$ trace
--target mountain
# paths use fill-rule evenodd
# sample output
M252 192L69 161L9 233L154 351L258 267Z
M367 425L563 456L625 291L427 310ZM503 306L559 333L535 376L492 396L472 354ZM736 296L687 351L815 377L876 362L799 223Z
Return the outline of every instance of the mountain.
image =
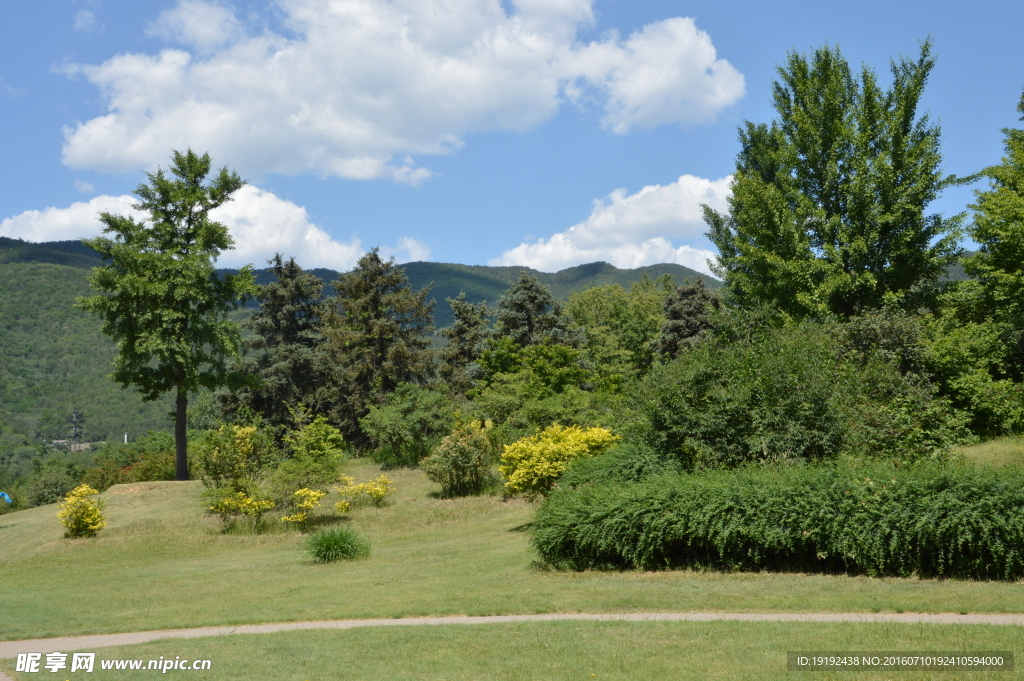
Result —
M86 440L118 439L126 431L133 439L152 429L168 429L173 405L169 394L154 402L143 403L137 392L117 386L108 376L116 351L114 344L101 333L99 319L74 307L75 298L89 294L87 276L91 268L103 263L98 254L76 241L36 243L0 237L0 432L17 424L16 431L38 439L63 439L68 415L76 407L86 414ZM646 274L653 278L670 273L677 282L699 273L677 265L657 265L625 271L604 263L592 263L549 274L522 267L495 267L416 262L403 265L414 289L431 285L431 296L436 300L435 319L438 328L451 324L451 310L444 300L465 291L469 301L494 303L521 271L528 271L551 288L556 297L567 299L570 292L591 286L617 283L626 286ZM329 285L339 274L328 269L311 270ZM268 269L256 270L257 281L265 284L274 278ZM706 277L709 287L719 287L721 283Z

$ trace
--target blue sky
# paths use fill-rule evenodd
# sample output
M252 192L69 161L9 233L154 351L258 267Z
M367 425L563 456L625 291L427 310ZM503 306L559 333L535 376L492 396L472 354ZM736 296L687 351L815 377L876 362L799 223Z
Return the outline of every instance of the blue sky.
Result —
M377 245L400 261L421 259L472 264L526 264L548 271L600 259L624 267L671 261L702 269L709 252L697 204L723 205L737 149L736 128L743 120L770 121L769 85L787 52L837 43L854 66L865 62L887 75L890 57L917 54L919 41L932 36L937 62L922 107L942 124L945 171L965 175L1000 160L1003 127L1017 125L1015 107L1024 84L1024 4L908 2L643 2L619 0L297 0L216 2L199 0L50 0L42 3L4 3L0 25L0 141L4 154L0 195L0 235L39 241L95 235L98 210L129 211L131 190L173 150L191 146L236 169L251 183L219 217L230 226L240 247L222 258L223 265L258 264L280 250L305 265L347 269L364 249ZM971 189L957 189L932 205L938 212L959 213L971 201Z

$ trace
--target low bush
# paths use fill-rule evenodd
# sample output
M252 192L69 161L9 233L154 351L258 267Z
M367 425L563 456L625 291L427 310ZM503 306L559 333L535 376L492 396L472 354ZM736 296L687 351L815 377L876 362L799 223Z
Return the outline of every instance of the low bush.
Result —
M323 417L318 417L311 422L284 436L288 455L268 477L261 488L286 511L296 510L294 492L298 489L325 492L339 479L339 466L344 456L344 441L339 430L330 425Z
M370 550L369 540L351 528L346 526L341 526L321 530L309 535L306 541L306 550L313 562L320 563L327 563L342 559L351 559L369 556Z
M243 491L231 492L228 487L209 489L206 498L212 502L208 507L209 511L219 516L226 530L233 526L237 518L242 517L246 518L254 530L259 531L263 529L263 514L274 508L276 504L273 500L263 499L249 495Z
M286 523L302 526L306 524L309 518L309 514L317 507L327 492L323 491L304 488L293 492L290 508L295 512L290 515L283 516L281 520Z
M565 427L555 424L532 436L523 438L512 444L504 447L499 468L505 480L505 489L510 495L521 494L529 498L548 493L571 462L577 459L593 456L601 453L618 438L607 429L596 427L585 429L575 426Z
M335 488L343 499L335 505L340 512L347 512L353 503L363 498L368 499L372 505L379 507L383 505L387 497L394 493L394 486L391 480L382 474L375 479L364 483L355 484L354 479L348 476L341 476L343 486Z
M496 482L492 469L497 460L497 450L491 438L492 424L488 422L473 421L458 427L438 444L433 453L420 463L428 479L441 485L441 496L447 498L479 494Z
M418 385L405 383L398 386L383 405L371 407L368 414L360 420L360 426L373 442L375 447L373 455L375 461L387 467L415 466L428 455L439 440L451 430L454 420L451 400L445 393L428 389Z
M109 442L104 444L95 455L95 466L87 470L83 481L102 491L116 484L162 480L174 480L176 476L175 457L175 445L173 435L163 431L150 431L144 436L130 443Z
M66 495L59 505L58 517L66 529L65 536L71 538L93 537L106 526L102 501L88 498L98 494L97 490L84 484L77 487Z
M547 499L534 520L533 544L548 565L571 569L606 568L706 568L726 570L777 570L901 576L1019 579L1024 576L1024 469L977 469L967 466L923 462L909 467L877 462L843 460L819 465L779 465L692 474L665 474L636 483L596 482L557 490Z
M272 435L266 430L257 426L230 425L221 427L217 430L203 432L193 448L196 468L205 486L213 488L228 488L234 491L250 493L279 459Z
M45 468L38 473L30 482L28 488L28 501L31 506L38 506L57 503L76 487L76 479L61 467L54 466Z

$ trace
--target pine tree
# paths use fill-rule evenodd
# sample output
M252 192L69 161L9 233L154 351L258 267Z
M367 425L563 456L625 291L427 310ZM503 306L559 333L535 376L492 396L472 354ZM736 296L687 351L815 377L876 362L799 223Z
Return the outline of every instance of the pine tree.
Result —
M457 298L447 298L453 312L454 320L452 326L441 330L441 334L447 341L447 346L439 352L439 375L455 393L463 394L473 386L473 367L484 348L484 342L490 335L487 304L483 302L477 305L467 302L465 293L461 292Z
M366 439L359 425L359 419L366 415L371 405L380 403L401 383L423 383L433 375L433 359L428 336L433 331L433 301L427 302L429 287L414 293L403 270L395 265L393 258L384 261L375 247L363 256L352 271L340 275L334 284L335 296L329 300L330 309L324 326L328 350L335 365L331 415L350 443L365 445Z
M657 338L654 342L656 352L665 359L672 360L707 336L708 332L713 329L712 318L713 311L721 308L721 301L715 293L707 289L702 278L692 278L677 287L664 300L664 312L665 320L662 324Z
M244 324L252 333L243 344L244 358L237 363L237 370L257 379L251 387L221 397L227 411L237 411L238 407L247 406L262 416L265 423L274 426L292 425L292 411L300 405L312 415L321 414L329 400L330 366L324 343L323 324L327 308L323 293L324 284L317 276L302 269L293 258L286 261L278 254L269 262L275 281L258 287L256 297L260 307Z
M497 305L496 336L509 337L520 347L542 344L556 344L579 348L583 343L582 334L574 328L568 315L564 313L562 305L554 298L549 290L535 278L522 271L519 277L501 297Z

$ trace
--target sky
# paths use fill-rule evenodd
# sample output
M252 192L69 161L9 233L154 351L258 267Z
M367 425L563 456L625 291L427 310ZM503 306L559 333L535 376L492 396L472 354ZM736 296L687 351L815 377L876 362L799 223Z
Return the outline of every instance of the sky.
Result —
M1015 107L1024 86L1024 3L732 1L556 0L45 0L38 3L6 2L0 9L0 235L37 242L99 235L98 212L131 213L134 189L178 150L209 152L215 165L234 169L249 183L214 216L229 226L237 246L220 257L221 266L263 265L278 251L306 266L347 270L371 246L401 262L420 260L469 264L524 265L550 272L600 259L622 268L672 261L705 272L713 255L699 206L725 207L742 121L771 121L770 86L788 52L837 44L854 67L869 65L886 81L891 58L916 57L921 41L931 37L937 61L921 106L942 127L943 171L964 176L1001 160L1003 127L1018 125ZM955 188L929 208L948 215L965 211L973 188Z

